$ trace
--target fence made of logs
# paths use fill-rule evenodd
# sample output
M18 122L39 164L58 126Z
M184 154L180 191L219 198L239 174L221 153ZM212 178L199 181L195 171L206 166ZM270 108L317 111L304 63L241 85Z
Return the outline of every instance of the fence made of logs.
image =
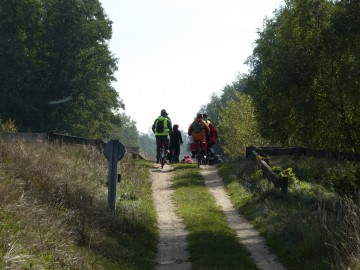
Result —
M257 164L261 167L263 174L275 187L280 187L283 194L287 194L288 182L288 178L280 175L274 172L267 162L265 156L280 156L285 155L297 157L302 156L309 156L321 158L330 158L339 159L357 162L360 162L360 154L355 153L343 152L321 150L317 150L309 148L301 147L261 147L257 148L253 146L246 147L246 157L255 160Z
M21 133L17 132L13 133L0 133L0 140L7 141L45 141L61 143L70 144L90 145L95 146L101 151L102 151L107 142L106 142L101 139L93 139L82 137L68 135L50 132L51 133ZM142 155L141 155L138 147L125 146L126 152L127 154L131 154L133 158L143 159Z
M281 189L282 194L287 195L288 183L288 178L283 176L281 176L274 172L268 164L260 155L258 152L257 148L253 147L255 146L251 146L246 148L246 157L255 160L256 162L260 167L262 171L264 176L276 187Z

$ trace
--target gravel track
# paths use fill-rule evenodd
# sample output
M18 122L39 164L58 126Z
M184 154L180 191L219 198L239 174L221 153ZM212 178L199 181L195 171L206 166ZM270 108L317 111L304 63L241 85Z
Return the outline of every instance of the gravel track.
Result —
M189 255L187 249L186 237L188 233L187 232L181 218L178 217L175 212L175 207L172 198L172 194L174 191L171 187L171 180L172 176L171 167L166 164L162 170L159 164L155 164L151 171L152 179L152 190L155 206L158 216L158 225L160 232L160 240L158 244L158 252L155 264L156 264L155 270L177 269L180 270L186 270L191 269L191 264L188 260Z
M158 251L155 270L167 270L173 269L186 270L191 269L191 264L188 253L186 240L187 234L186 228L181 218L176 215L172 195L174 191L171 187L171 183L172 173L170 165L165 165L162 170L159 164L155 164L151 170L152 184L152 189L155 207L158 215L158 225L160 233L160 240L158 244ZM218 174L215 166L201 166L201 172L210 191L225 214L229 226L234 230L238 237L240 242L248 249L259 269L274 270L286 270L277 260L276 256L270 253L266 245L265 239L261 236L245 218L239 214L233 206L225 190L221 179Z
M229 225L236 233L240 241L249 251L259 269L274 270L286 270L277 260L276 256L270 253L265 240L253 226L242 216L238 212L233 206L229 197L224 188L223 183L214 166L203 166L201 173L209 190L215 198L217 203L221 208L225 215Z

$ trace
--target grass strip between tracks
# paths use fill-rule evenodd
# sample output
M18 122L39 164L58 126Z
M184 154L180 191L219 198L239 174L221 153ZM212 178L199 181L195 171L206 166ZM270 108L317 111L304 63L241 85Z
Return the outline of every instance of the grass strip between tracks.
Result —
M219 206L217 206L214 198L209 191L205 184L204 180L200 174L200 170L193 164L185 165L174 165L175 171L173 182L174 191L174 199L178 213L183 219L189 232L188 239L188 245L190 256L194 269L256 269L256 266L250 257L249 253L242 244L240 244L234 232L228 225L224 215Z

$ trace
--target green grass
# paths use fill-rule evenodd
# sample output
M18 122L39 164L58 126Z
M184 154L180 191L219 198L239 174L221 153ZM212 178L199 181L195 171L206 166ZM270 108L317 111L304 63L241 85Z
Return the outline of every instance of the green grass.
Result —
M359 243L357 239L359 223L356 219L360 216L359 207L350 200L344 201L332 191L321 186L317 182L313 183L307 179L296 179L289 186L288 196L282 195L280 189L275 188L264 179L260 170L254 166L254 163L245 159L240 159L232 162L221 164L219 168L219 172L223 179L227 190L231 197L233 203L238 210L247 217L266 238L271 250L279 256L279 260L289 269L309 270L322 269L355 269L359 266L357 262L360 254L357 247ZM314 175L318 172L312 173L307 167L306 175ZM349 224L345 224L344 220L348 220ZM340 252L345 248L348 252ZM348 211L344 209L353 209Z
M223 213L217 205L213 197L206 186L198 168L193 164L186 165L183 164L175 166L175 176L173 180L173 187L175 188L174 197L178 214L183 218L189 232L188 241L190 255L193 266L193 269L257 269L249 255L248 251L239 243L234 232L229 227L226 221Z
M158 232L149 176L150 162L139 160L126 156L121 161L122 180L117 189L117 205L115 214L107 210L107 178L108 164L102 153L97 148L43 143L7 142L0 141L0 270L9 267L13 269L153 269L158 239ZM244 159L219 165L219 171L236 208L251 221L266 238L271 249L288 269L359 269L360 247L360 203L354 196L345 197L352 190L343 183L357 184L359 167L355 164L335 165L331 162L315 160L288 161L272 159L276 166L293 166L296 178L292 179L287 197L283 196L280 190L273 188L252 163ZM175 176L173 180L174 196L178 212L183 218L190 233L188 238L190 255L195 269L256 269L247 251L236 239L235 233L226 225L225 218L207 188L195 164L180 164L175 166Z
M117 186L117 207L115 213L109 211L107 204L107 178L108 164L102 153L95 148L82 146L74 146L43 143L0 142L0 268L3 269L8 266L12 269L129 269L141 270L153 268L158 240L158 231L156 223L156 213L153 207L149 174L150 162L134 159L126 155L121 161L122 182Z

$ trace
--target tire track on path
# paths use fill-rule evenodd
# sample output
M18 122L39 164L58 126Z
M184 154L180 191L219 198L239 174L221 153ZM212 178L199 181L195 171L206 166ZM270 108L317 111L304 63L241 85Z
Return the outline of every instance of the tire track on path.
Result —
M158 245L158 251L155 266L155 270L191 270L191 264L188 260L189 256L187 248L186 238L188 234L186 230L181 218L176 215L175 208L172 198L172 195L174 191L171 186L171 179L172 177L171 166L167 165L166 164L162 170L159 164L154 164L153 168L151 169L152 191L155 207L158 217L158 223L160 238Z
M277 257L269 252L265 239L259 233L244 217L239 214L232 204L230 198L226 192L222 181L215 166L201 166L202 168L201 173L205 179L205 183L215 198L217 203L223 211L229 225L236 233L241 242L249 251L259 269L270 270L286 270L277 260Z

